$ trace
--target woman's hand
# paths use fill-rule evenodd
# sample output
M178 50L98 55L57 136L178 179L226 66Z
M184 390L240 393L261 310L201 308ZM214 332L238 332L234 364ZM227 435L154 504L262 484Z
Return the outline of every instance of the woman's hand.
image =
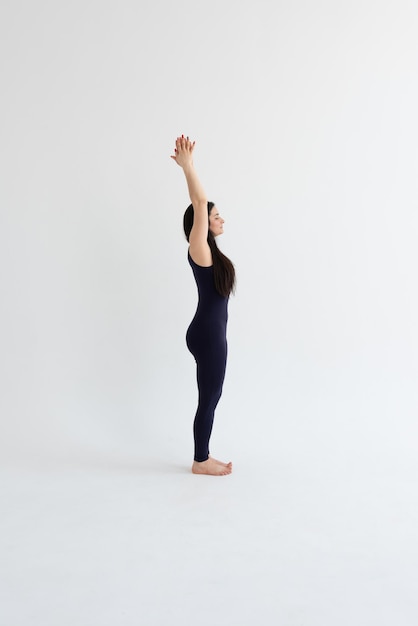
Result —
M184 169L186 167L193 164L193 157L192 159L193 151L195 146L195 142L191 142L189 138L183 135L176 139L175 155L172 155L171 158L176 161L177 164Z

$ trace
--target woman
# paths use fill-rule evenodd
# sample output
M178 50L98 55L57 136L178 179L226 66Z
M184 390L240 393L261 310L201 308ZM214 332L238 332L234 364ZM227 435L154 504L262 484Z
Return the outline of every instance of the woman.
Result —
M209 444L213 423L215 409L220 398L225 374L227 351L226 333L228 298L234 287L235 273L232 262L220 252L214 238L222 233L224 222L213 203L209 202L199 180L193 165L193 151L196 144L183 136L176 139L175 155L171 157L183 170L187 182L191 203L184 215L184 231L189 244L188 260L190 264L197 284L199 299L196 313L187 331L186 338L188 348L195 358L197 366L197 379L199 395L198 406L193 426L195 450L192 472L196 474L225 475L232 473L232 463L224 463L215 459L209 455Z

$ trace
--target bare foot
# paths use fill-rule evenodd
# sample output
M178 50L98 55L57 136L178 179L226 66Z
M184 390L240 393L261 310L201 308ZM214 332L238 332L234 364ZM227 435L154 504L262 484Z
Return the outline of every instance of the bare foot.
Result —
M206 461L202 462L198 462L194 461L192 467L192 472L195 474L202 474L218 476L221 475L229 475L232 471L232 464L221 464L214 459L210 457Z
M214 458L209 455L209 459L210 458L217 463L222 466L227 467L231 467L232 469L232 462L225 463Z

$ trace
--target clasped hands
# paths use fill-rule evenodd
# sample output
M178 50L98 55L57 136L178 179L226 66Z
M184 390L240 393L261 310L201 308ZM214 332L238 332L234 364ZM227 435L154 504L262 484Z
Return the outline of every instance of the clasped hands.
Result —
M181 137L177 137L175 144L175 154L170 156L179 166L184 167L192 163L193 161L192 156L196 141L191 142L190 138L183 135Z

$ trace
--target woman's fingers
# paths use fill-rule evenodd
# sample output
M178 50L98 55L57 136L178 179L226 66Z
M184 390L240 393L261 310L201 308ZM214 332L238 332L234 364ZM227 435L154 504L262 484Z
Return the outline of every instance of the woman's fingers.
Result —
M186 137L185 138L183 134L181 137L177 137L175 143L175 147L174 151L176 156L184 152L192 153L194 149L195 145L195 141L192 142L188 136Z

